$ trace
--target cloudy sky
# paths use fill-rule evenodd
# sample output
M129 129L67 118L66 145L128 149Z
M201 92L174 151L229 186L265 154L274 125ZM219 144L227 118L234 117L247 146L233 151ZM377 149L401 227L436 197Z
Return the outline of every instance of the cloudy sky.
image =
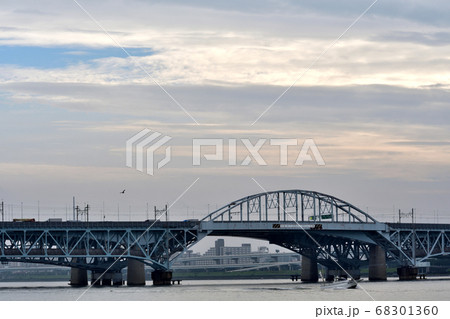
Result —
M329 193L357 205L382 221L393 221L395 211L416 208L419 222L450 221L450 1L331 1L188 1L72 1L43 1L0 1L0 196L5 202L8 217L36 217L38 202L41 218L70 216L72 196L76 196L78 205L91 204L91 219L123 220L146 219L147 207L170 205L193 183L198 180L171 208L170 219L201 218L214 209L244 196L262 191L252 178L268 190L297 188ZM169 136L173 160L151 176L125 166L125 142L145 127ZM249 139L254 145L260 138L267 139L260 152L268 164L260 167L254 160L247 166L229 166L226 147L224 161L203 161L201 166L192 167L192 138L222 138L227 146L230 139L237 139L237 164L248 155L241 139ZM310 137L314 140L326 164L322 167L309 160L301 166L293 165L303 142ZM289 147L288 166L279 165L279 149L270 146L270 138L298 139L298 146Z

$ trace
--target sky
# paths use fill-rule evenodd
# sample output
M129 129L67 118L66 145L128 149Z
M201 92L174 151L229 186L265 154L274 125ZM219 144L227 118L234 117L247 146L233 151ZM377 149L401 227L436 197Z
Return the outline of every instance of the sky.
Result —
M395 221L400 208L405 213L415 207L417 222L450 222L450 3L446 1L272 1L115 1L24 1L0 1L0 199L5 202L6 218L30 217L71 219L73 195L77 205L91 205L91 220L143 220L152 216L154 206L170 205L169 220L200 219L215 209L235 200L262 191L256 181L267 190L288 189L314 190L336 196L361 208L380 221ZM171 161L151 176L126 165L126 141L145 128L170 137ZM223 161L209 161L203 158L200 166L192 166L192 141L197 138L223 139L225 147ZM267 139L260 152L268 165L260 166L252 156L249 165L228 165L227 144L236 139L238 164L249 155L242 140L249 139L253 145L260 139ZM294 163L305 139L313 139L325 162L323 166L312 160L298 167ZM297 139L299 145L288 147L288 165L279 165L279 148L271 147L269 141L278 138ZM156 152L157 162L164 157L164 147Z

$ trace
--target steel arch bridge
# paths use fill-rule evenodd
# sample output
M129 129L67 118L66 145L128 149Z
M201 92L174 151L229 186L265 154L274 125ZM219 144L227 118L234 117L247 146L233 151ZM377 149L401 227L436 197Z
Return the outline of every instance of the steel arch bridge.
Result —
M450 224L400 224L379 222L367 213L351 204L333 196L313 191L301 190L279 190L247 196L232 202L218 209L199 221L191 220L176 222L149 221L141 222L4 222L0 223L0 262L15 261L52 264L101 271L112 265L116 270L125 267L127 259L139 260L158 270L167 270L171 268L177 257L206 236L235 236L266 240L306 256L316 256L319 263L330 268L336 268L336 262L349 269L356 269L367 263L370 257L370 246L381 246L386 252L387 258L403 266L412 266L430 258L450 254Z
M232 202L218 209L202 219L202 226L210 235L251 237L265 240L297 252L305 256L317 256L318 262L325 266L333 268L337 267L336 261L343 266L352 269L368 263L371 246L380 246L386 251L388 259L402 266L414 266L430 258L450 254L450 225L381 223L367 213L342 199L323 193L305 190L278 190L251 195Z

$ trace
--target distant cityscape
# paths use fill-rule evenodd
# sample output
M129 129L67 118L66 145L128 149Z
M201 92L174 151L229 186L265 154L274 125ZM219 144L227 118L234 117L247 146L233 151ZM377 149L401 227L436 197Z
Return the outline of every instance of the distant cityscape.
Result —
M282 253L277 250L275 253L270 253L268 247L264 246L259 246L256 251L252 251L250 243L244 243L240 246L225 246L225 239L217 239L213 247L211 247L203 254L199 253L195 253L191 250L186 251L183 255L178 258L173 267L175 271L180 270L199 269L229 269L250 268L255 269L259 268L298 269L301 261L301 255L293 252Z

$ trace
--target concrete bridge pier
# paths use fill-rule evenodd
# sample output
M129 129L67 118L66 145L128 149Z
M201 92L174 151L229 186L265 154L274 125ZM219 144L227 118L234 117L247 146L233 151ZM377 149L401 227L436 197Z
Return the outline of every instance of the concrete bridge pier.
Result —
M127 281L127 285L132 286L138 286L145 285L145 272L144 263L134 259L128 259Z
M112 282L112 280L113 274L110 272L105 273L102 277L101 280L101 282L102 286L111 286Z
M386 259L386 255L385 251L382 247L375 245L371 245L369 251L369 281L387 281Z
M417 279L418 271L418 267L404 266L403 267L397 268L397 272L400 281L412 280L416 280Z
M152 272L151 277L153 281L153 285L171 285L172 277L172 271L158 270L156 270Z
M89 285L88 284L88 279L87 270L73 267L71 269L70 285L72 286L76 286L80 287ZM77 258L72 258L72 262L76 263L77 262Z
M101 286L101 278L102 272L98 272L92 271L91 274L91 285L96 286Z
M72 267L71 270L70 285L73 286L80 287L87 286L88 284L88 279L87 270L83 269L75 268Z
M309 256L302 255L302 266L301 277L301 281L306 282L318 282L318 271L317 256L316 256L313 251L312 253L307 255Z
M98 286L109 286L113 285L118 286L123 284L122 275L121 271L117 272L108 272L104 273L104 271L92 271L91 274L91 285Z
M123 279L122 272L120 271L116 272L115 271L112 275L112 282L113 286L119 286L123 285Z

